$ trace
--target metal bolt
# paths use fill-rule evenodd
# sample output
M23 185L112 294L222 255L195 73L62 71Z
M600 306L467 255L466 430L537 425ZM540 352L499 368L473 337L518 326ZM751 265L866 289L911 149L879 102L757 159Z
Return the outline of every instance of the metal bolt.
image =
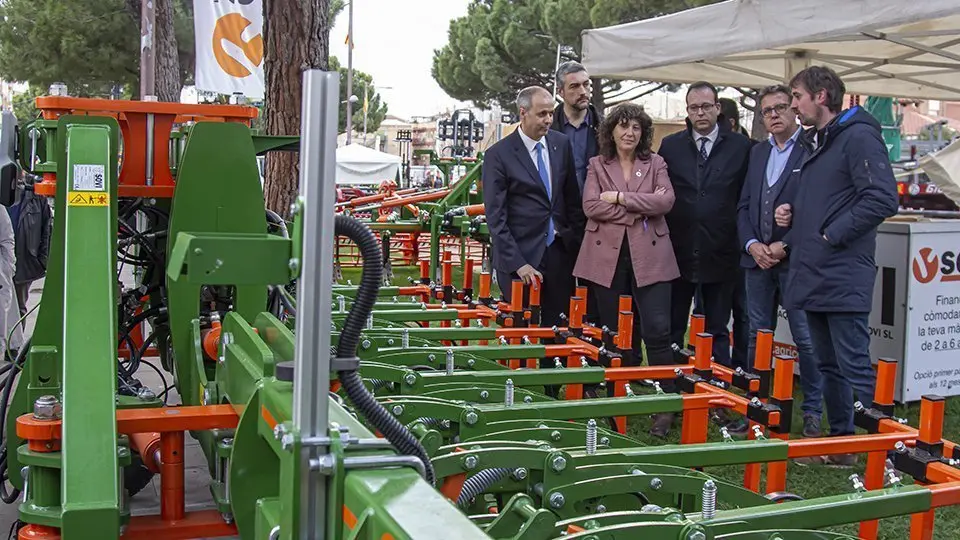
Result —
M735 370L735 374L741 376L745 373L741 367L737 367Z
M599 445L605 447L609 447L610 443L610 441L609 437L604 436L599 439Z
M596 508L596 513L603 513L607 511L606 507L602 504L598 504Z
M476 424L478 420L478 416L476 412L472 411L469 412L465 414L465 420L468 425L472 425Z
M427 358L429 362L433 363L436 359L436 356L433 354L428 354Z
M295 258L291 258L288 262L288 268L293 271L296 271L299 267L299 259Z
M762 407L763 404L762 404L761 400L757 397L753 397L750 402L751 405L757 407Z
M683 370L679 368L676 368L675 370L675 374L678 376L682 376L683 374Z
M373 315L371 312L368 316L366 323L366 328L369 329L373 329L374 327L374 322Z
M514 384L512 379L507 379L505 385L505 407L512 407L514 404Z
M854 490L858 492L866 491L863 483L858 475L856 473L849 475L848 479L852 482Z
M480 396L481 400L485 400L489 399L489 392L485 390L484 390L480 392Z
M597 423L593 418L587 421L586 442L586 451L587 455L592 455L596 454L597 448Z
M733 442L733 440L731 436L727 427L721 427L720 430L722 436L724 440L724 442Z
M532 396L528 395L525 395L523 399L524 403L528 403L528 404L533 402L533 400Z
M690 532L687 537L687 540L706 540L707 537L703 531L696 530Z
M561 493L557 492L550 495L550 503L551 507L557 509L562 508L565 502L564 496Z
M702 510L701 515L702 519L714 519L716 512L716 504L717 486L713 480L707 480L704 484L702 491Z
M663 484L662 480L658 478L653 478L650 483L650 487L654 490L658 490L662 488Z
M890 468L886 468L885 470L887 485L893 486L897 486L901 483L901 478L897 475L895 470Z
M865 409L864 405L859 401L858 401L854 403L854 407L855 411L860 412L864 411Z
M371 346L371 341L367 339L364 339L361 343L361 348L365 350L370 348Z
M659 382L655 381L654 381L653 385L657 394L664 394L664 392Z
M528 475L528 470L525 468L517 468L513 473L513 478L518 481L521 481L526 479Z
M234 517L232 513L221 513L222 520L228 525L232 524L234 519Z
M757 440L761 440L765 438L763 434L763 430L760 426L754 425L753 430L755 437Z
M473 470L478 466L479 462L478 457L471 455L466 457L465 457L463 462L464 466L467 470Z
M292 447L294 442L294 438L292 434L283 434L281 441L281 446L284 450L288 450Z
M410 335L409 334L409 329L403 329L401 339L401 346L404 350L405 349L409 348L410 343L409 340Z
M402 405L395 405L392 409L392 411L395 416L399 416L403 413L404 409Z
M467 360L467 363L468 367L473 367L475 364L475 360L471 358Z
M410 374L405 375L404 380L405 384L409 386L413 386L416 382L416 375L412 373L408 373Z
M627 398L628 397L633 397L636 395L633 389L631 384L627 383L625 383L625 389Z
M57 398L52 395L45 395L38 398L34 403L34 417L39 420L53 420L61 417L62 410L62 406Z
M551 432L550 437L552 441L557 442L561 440L561 435L560 431L556 430L555 430Z
M567 464L566 459L562 456L557 456L552 459L551 465L552 469L556 472L561 472L565 469Z
M640 510L641 512L646 513L658 513L662 511L662 507L654 504L645 504Z
M581 366L582 368L586 368L590 367L588 362L587 361L587 360L582 357L581 358Z
M895 444L895 448L896 452L903 454L907 452L907 448L905 444L901 441L897 441Z
M391 338L387 340L387 343L389 346L393 346L395 344L395 340Z
M145 401L149 401L155 399L156 395L150 388L146 387L142 387L138 390L137 395L138 399Z
M273 433L276 440L280 440L282 437L285 431L285 429L282 424L277 424L274 428Z
M346 311L346 299L343 295L339 295L341 296L338 296L338 308L341 313Z
M444 429L450 429L452 424L450 420L442 420L440 424L440 427Z
M554 357L554 362L555 368L560 369L564 368L564 367L559 357Z
M452 349L447 349L445 358L446 364L446 371L447 375L454 375L454 369L455 365L454 360L454 353Z

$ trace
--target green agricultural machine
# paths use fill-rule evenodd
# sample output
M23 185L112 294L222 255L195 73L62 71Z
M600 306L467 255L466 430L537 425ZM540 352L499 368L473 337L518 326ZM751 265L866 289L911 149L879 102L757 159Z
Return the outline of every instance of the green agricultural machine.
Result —
M53 199L55 221L48 273L33 333L3 370L2 498L19 509L18 538L82 540L238 537L246 540L365 539L823 540L855 537L816 529L861 521L861 538L876 538L878 518L913 514L918 539L931 536L933 509L958 503L957 447L939 438L944 402L934 396L924 401L923 428L916 430L892 419L892 384L878 384L877 400L857 413L867 435L819 440L787 441L792 407L792 359L771 357L770 344L760 345L756 373L731 372L709 362L710 336L698 331L688 364L674 367L620 367L631 336L583 325L583 294L573 297L565 328L541 328L536 290L525 305L500 303L490 295L489 273L481 272L478 292L451 285L382 286L382 248L367 225L335 213L334 164L339 89L336 74L308 70L303 77L302 133L298 139L260 136L250 129L253 108L89 100L50 95L37 100L43 117L21 127L14 142L3 118L0 198L9 195L11 162L43 178L34 190ZM786 461L797 456L867 452L869 470L850 492L806 501L785 490ZM256 156L272 151L300 151L300 191L287 221L265 209ZM664 412L683 415L681 445L648 445L626 435L626 418ZM188 511L184 502L187 437L198 441L211 478L209 509ZM751 438L707 443L710 409L731 408L751 419ZM350 238L364 258L360 284L334 283L334 235ZM145 516L135 511L140 490L159 477L160 513ZM743 484L713 478L704 467L745 464ZM163 389L148 388L139 381L150 366L167 380ZM443 227L471 227L444 207ZM655 381L674 380L678 393L663 393ZM539 369L540 358L554 358L555 369ZM897 469L922 482L901 484ZM631 328L629 307L621 312L622 328ZM896 363L880 363L885 382ZM442 274L451 269L437 254Z

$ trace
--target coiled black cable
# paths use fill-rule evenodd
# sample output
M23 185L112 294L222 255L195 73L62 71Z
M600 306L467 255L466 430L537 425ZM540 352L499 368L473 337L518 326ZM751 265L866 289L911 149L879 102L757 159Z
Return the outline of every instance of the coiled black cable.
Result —
M337 348L337 358L354 358L366 320L372 311L379 291L382 274L380 259L380 247L371 230L357 220L338 214L335 218L335 234L348 237L358 246L363 260L361 279L353 305L344 322ZM380 404L366 388L356 370L338 371L338 378L349 399L360 413L401 453L417 457L423 462L426 472L426 479L432 486L435 482L435 474L428 454L415 436Z
M469 505L471 501L508 475L512 473L515 469L507 468L491 468L479 471L465 481L457 500L458 507L462 509Z

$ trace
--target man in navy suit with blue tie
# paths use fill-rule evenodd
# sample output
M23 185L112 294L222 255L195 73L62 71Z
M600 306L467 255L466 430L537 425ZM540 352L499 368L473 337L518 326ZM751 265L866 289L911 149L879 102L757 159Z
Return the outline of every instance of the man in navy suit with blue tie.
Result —
M777 85L762 90L759 96L760 110L765 127L770 134L769 143L758 143L751 150L748 171L738 207L738 231L742 250L741 264L745 272L747 307L750 323L750 341L748 360L752 366L755 354L756 334L759 329L776 329L779 308L788 286L788 261L782 241L789 229L778 226L775 220L775 209L782 204L792 204L799 189L800 169L807 152L801 141L802 131L799 127L796 114L791 108L791 90L785 86ZM803 434L807 437L821 437L822 397L822 379L814 352L806 316L803 310L786 310L787 320L799 353L799 363L803 401Z
M493 265L504 300L511 301L511 280L516 279L541 287L541 326L561 325L559 315L567 311L574 288L572 270L578 254L585 223L572 148L568 136L550 129L554 112L554 99L550 92L541 87L529 87L519 91L516 103L519 111L520 125L514 132L495 144L485 153L482 170L482 187L487 225L491 236Z

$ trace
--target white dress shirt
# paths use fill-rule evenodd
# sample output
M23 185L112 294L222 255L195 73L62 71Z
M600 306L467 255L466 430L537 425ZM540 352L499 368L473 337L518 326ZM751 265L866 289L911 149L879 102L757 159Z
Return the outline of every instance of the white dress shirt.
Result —
M542 157L547 170L547 176L552 188L552 176L551 171L549 151L546 136L543 137L538 141L528 137L518 126L517 130L527 150L535 169L539 170L538 165L536 145L539 141L542 145ZM549 192L552 199L552 189Z
M702 137L706 137L707 139L705 146L707 156L709 156L718 137L719 133L719 125L715 124L714 128L710 134L706 135L702 135L694 130L693 132L694 138L698 152L699 152Z

